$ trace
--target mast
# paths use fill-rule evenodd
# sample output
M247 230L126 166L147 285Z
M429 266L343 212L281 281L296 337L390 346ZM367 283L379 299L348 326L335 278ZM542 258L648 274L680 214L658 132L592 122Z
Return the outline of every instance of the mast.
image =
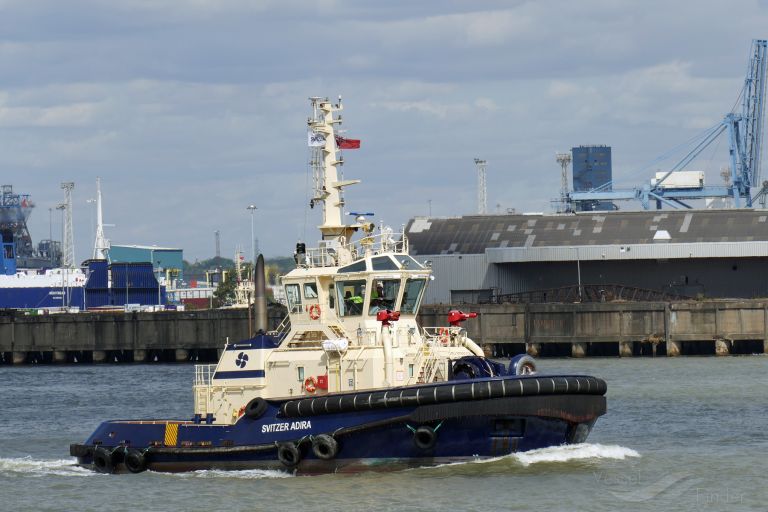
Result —
M74 239L73 233L72 210L72 191L74 187L74 182L64 182L60 184L65 194L65 202L61 204L63 212L62 260L62 266L65 268L75 268L75 262Z
M100 177L97 177L97 193L96 202L97 218L96 233L93 254L93 259L107 259L110 245L109 240L106 239L104 233L104 229L102 207L102 198L100 184Z
M323 223L319 226L323 240L333 240L344 244L348 242L350 237L360 226L343 224L342 219L344 203L343 196L343 188L360 182L360 180L340 180L337 166L343 165L343 161L337 153L335 125L341 123L341 116L334 118L334 114L343 110L340 96L337 105L332 105L327 98L311 97L313 116L308 119L309 133L309 144L312 150L311 164L313 169L314 187L314 196L310 204L313 208L317 202L322 202L323 208Z

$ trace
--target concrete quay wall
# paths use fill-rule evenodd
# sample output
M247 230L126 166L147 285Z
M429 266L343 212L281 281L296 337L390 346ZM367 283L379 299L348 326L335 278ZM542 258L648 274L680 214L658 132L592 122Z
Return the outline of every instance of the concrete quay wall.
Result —
M491 304L472 306L429 305L422 308L419 318L422 326L447 326L447 311L454 309L479 312L479 316L464 323L469 336L483 347L489 355L506 356L526 352L535 356L584 356L701 355L768 353L768 301L752 300L721 301L556 304ZM239 340L248 338L248 310L231 309L182 312L137 313L88 313L27 316L19 312L0 312L0 363L13 364L36 363L181 361L215 361L226 340ZM275 328L284 317L284 310L270 307L269 316L270 328Z
M713 300L688 302L581 303L569 304L491 304L468 306L433 305L422 307L422 326L446 325L446 315L450 309L479 312L479 317L464 323L470 337L482 345L487 351L498 355L527 352L533 355L570 355L574 356L599 355L629 356L634 355L718 355L764 353L768 350L768 300Z
M87 313L28 316L18 312L5 312L0 315L0 361L13 364L44 362L132 362L155 361L215 361L219 350L223 348L227 339L234 341L248 338L248 312L244 309L229 309L180 312L132 313L113 312L107 313ZM277 308L271 308L269 312L270 329L277 326L285 313Z

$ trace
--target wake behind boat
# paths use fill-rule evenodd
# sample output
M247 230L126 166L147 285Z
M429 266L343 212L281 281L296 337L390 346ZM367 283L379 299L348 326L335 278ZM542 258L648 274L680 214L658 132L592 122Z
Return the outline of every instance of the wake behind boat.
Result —
M360 181L340 179L336 168L342 163L338 147L359 147L359 143L336 135L341 101L333 106L327 99L311 98L313 111L308 123L315 191L311 205L322 204L321 242L310 250L300 242L295 249L296 268L281 278L288 305L288 316L276 331L267 332L263 258L259 256L256 269L255 307L259 334L251 339L226 345L218 364L196 366L194 389L194 413L190 420L118 420L103 422L84 443L69 446L78 463L102 472L181 471L204 469L283 469L304 473L390 469L500 456L515 452L584 441L598 417L606 412L606 382L590 376L536 375L534 360L522 354L505 365L488 359L460 325L477 315L451 310L445 327L421 327L415 321L432 269L409 256L407 236L382 226L377 231L368 214L356 214L353 224L343 223L343 189Z

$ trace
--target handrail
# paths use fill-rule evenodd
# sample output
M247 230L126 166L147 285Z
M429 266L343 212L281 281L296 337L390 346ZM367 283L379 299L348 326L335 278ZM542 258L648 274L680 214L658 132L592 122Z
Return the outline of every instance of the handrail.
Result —
M422 327L422 334L425 340L432 344L440 343L444 346L463 346L463 338L466 337L466 331L464 328L456 326L444 326L442 327Z
M412 385L418 383L419 375L422 369L422 361L424 358L425 353L429 352L429 345L423 344L419 346L417 355L413 362L414 374L410 376L407 382L407 385Z
M396 232L381 232L377 234L370 234L346 244L339 244L335 247L331 245L307 249L303 261L298 262L298 266L308 268L338 266L342 264L339 258L340 253L347 253L351 258L351 262L360 259L369 251L374 255L384 253L408 253L409 247L408 239L404 231Z
M268 332L268 334L272 335L280 341L286 336L290 329L290 315L286 315L279 325L273 330Z
M423 383L429 383L433 381L436 374L436 370L437 366L438 358L437 358L430 354L430 356L426 359L423 371L424 372Z
M215 372L217 365L215 364L205 364L201 365L195 365L195 377L194 386L211 386L212 378Z

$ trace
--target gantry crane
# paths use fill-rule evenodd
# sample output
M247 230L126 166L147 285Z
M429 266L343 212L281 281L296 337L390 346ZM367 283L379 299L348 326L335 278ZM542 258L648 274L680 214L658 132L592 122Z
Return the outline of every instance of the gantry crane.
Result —
M663 204L676 208L691 208L687 201L695 199L731 197L736 208L743 206L752 207L754 201L760 198L763 202L768 192L768 182L760 184L760 169L764 119L764 104L766 72L766 40L753 40L747 72L741 98L741 113L731 112L721 121L706 131L692 142L693 148L675 165L659 179L635 188L608 190L610 183L585 192L571 192L568 199L573 203L594 201L639 200L644 209L649 209L653 201L660 210ZM723 133L727 132L728 138L730 169L730 182L722 186L706 186L702 183L698 186L677 187L671 182L665 182L672 174L683 169ZM757 194L752 195L757 188Z

